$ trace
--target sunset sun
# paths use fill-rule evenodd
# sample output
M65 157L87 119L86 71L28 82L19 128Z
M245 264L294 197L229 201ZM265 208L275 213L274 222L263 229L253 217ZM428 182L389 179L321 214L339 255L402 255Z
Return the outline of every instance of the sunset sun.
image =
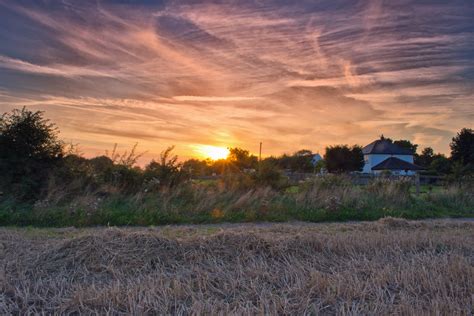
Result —
M195 147L195 151L198 155L203 157L204 158L209 158L213 160L226 159L230 151L227 148L223 147L214 146L208 145L199 145Z

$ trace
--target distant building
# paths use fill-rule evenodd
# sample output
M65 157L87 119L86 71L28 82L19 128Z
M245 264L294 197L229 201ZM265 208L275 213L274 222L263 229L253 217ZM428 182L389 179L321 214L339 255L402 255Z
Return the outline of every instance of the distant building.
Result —
M316 153L318 154L314 154L312 158L311 162L313 166L316 166L317 163L322 160L322 156L321 158L320 154Z
M371 143L363 148L362 150L364 157L365 164L363 169L363 173L369 173L376 174L385 171L389 171L394 174L399 175L414 175L417 171L422 169L422 168L414 164L414 154L409 149L401 147L382 137L382 138Z

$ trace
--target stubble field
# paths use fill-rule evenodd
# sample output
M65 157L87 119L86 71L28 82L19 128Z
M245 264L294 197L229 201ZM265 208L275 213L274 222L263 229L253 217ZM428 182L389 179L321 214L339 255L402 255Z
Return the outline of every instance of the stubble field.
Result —
M473 314L474 306L474 222L467 220L444 220L410 221L400 219L386 218L375 222L324 224L295 223L275 224L235 224L130 228L48 229L0 228L0 314L65 313L155 314L335 314Z

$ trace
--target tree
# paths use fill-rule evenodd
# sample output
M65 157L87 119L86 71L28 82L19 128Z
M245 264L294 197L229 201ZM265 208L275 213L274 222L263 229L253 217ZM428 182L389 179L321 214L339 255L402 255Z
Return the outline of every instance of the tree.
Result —
M287 154L284 154L277 158L276 157L277 163L277 165L282 169L290 169L291 171L292 156L291 156Z
M183 164L181 169L187 174L192 177L206 176L212 174L212 170L210 165L211 161L207 160L190 159L186 161Z
M277 158L272 157L275 161L275 166L281 169L285 169L290 170L294 172L314 172L314 166L312 162L313 156L313 151L305 149L297 150L293 155L284 154Z
M247 150L241 149L242 148L230 148L229 150L229 154L228 159L235 167L241 171L244 169L256 169L258 164L258 159L256 156L249 154L251 153Z
M451 162L448 158L441 154L438 154L434 155L430 164L428 168L428 170L432 171L438 174L446 175L446 174L450 173L451 169Z
M400 147L408 149L415 155L417 151L418 145L411 142L412 141L406 140L397 140L393 142L394 144L399 146Z
M389 141L389 142L394 144L400 147L408 149L413 153L413 155L417 156L417 152L418 144L415 144L408 140L397 140L393 141L391 138L384 137L384 135L381 135L380 139L383 140Z
M313 156L313 152L311 150L305 149L301 149L294 153L294 156L300 156L298 157L304 156L302 157L310 156L312 157Z
M91 168L92 173L94 177L99 179L104 180L106 179L108 175L112 173L114 166L114 161L110 158L106 156L102 155L104 156L100 156L89 159L89 165Z
M472 129L464 128L452 139L452 141L450 145L451 149L451 158L454 162L458 162L465 166L470 165L474 165L474 132Z
M351 166L350 164L351 170L349 171L362 171L363 168L365 164L364 157L362 150L362 146L354 145L351 150Z
M423 149L422 154L416 157L415 163L421 166L425 167L429 167L431 164L434 158L434 152L432 148L431 147L427 147Z
M290 168L292 171L303 172L312 172L314 168L313 164L312 163L313 154L311 150L303 149L294 153L294 155L290 157Z
M23 108L14 110L10 113L4 113L0 118L0 190L7 193L20 200L32 201L38 198L42 190L45 188L48 176L54 166L60 161L63 156L63 144L58 138L58 132L56 126L43 117L43 112L39 111L35 112Z
M338 173L348 172L355 171L361 171L364 165L364 159L361 146L354 146L351 148L346 145L338 145L326 148L325 158L326 166L329 172Z

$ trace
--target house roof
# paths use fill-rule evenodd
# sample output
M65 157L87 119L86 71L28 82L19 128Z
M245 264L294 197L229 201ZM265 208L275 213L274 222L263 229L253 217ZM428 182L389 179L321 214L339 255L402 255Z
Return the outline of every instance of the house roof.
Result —
M315 153L317 154L314 154L311 160L311 162L314 166L315 165L320 161L323 159L322 158L319 153Z
M399 146L385 139L380 139L373 142L366 146L362 149L363 154L380 154L401 155L413 155L413 153L409 149L402 147Z
M372 170L423 170L423 168L414 164L405 161L395 157L391 157L386 159L372 168Z

